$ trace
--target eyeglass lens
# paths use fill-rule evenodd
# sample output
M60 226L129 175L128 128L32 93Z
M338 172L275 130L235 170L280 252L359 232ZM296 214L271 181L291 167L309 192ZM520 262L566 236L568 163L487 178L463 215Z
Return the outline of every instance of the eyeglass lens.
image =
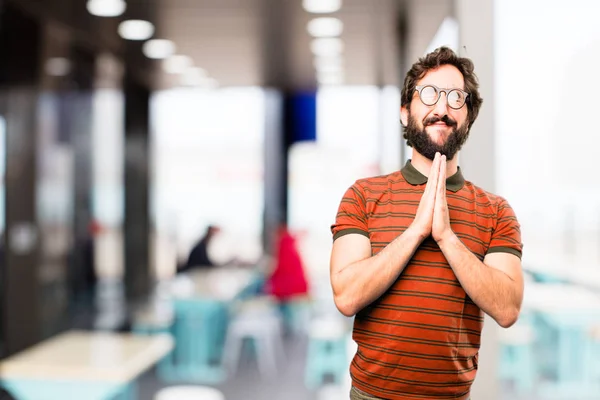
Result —
M428 85L422 88L420 92L420 97L422 102L426 105L430 106L436 104L440 96L440 91L436 87ZM465 97L463 93L458 90L454 89L446 92L448 105L452 108L459 108L463 106L465 102Z

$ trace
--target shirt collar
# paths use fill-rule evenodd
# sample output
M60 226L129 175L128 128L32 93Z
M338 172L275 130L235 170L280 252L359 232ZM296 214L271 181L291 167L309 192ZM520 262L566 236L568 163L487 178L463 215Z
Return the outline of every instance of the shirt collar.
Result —
M402 168L401 172L403 176L408 183L412 185L421 185L427 182L428 178L420 172L412 165L411 160L408 160L404 167ZM460 190L465 185L465 180L462 174L460 167L458 167L457 171L453 176L447 177L446 182L446 188L452 192L456 192Z

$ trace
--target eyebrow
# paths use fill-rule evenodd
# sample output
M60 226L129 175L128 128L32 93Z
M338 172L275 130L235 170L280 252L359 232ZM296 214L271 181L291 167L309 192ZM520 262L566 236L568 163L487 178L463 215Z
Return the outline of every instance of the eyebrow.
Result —
M431 83L422 83L414 86L428 86L426 85L434 86L440 89L446 89L450 90L453 89L457 89L466 90L463 84L463 87L459 86L447 86L445 87L441 86Z

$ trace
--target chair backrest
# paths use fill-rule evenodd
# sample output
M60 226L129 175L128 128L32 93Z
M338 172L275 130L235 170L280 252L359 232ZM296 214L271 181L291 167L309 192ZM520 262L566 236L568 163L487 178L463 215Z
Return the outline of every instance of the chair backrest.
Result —
M223 304L215 300L196 298L191 298L187 299L176 299L173 304L175 314L175 318L195 318L199 317L206 318L206 316L218 312L225 307Z

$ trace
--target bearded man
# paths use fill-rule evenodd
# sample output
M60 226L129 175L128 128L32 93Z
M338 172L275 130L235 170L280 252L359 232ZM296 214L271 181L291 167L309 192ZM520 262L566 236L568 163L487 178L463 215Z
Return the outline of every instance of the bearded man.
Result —
M331 228L334 242L331 256L330 275L336 306L345 316L354 316L353 338L359 347L349 368L352 378L351 399L468 399L477 370L480 341L485 312L503 327L510 327L518 319L523 296L522 247L519 223L511 207L504 198L485 191L465 179L458 165L458 153L468 136L482 103L472 61L459 56L447 47L441 47L418 60L407 73L401 95L401 117L407 142L413 149L413 156L400 171L387 175L357 180L343 195L335 221Z

